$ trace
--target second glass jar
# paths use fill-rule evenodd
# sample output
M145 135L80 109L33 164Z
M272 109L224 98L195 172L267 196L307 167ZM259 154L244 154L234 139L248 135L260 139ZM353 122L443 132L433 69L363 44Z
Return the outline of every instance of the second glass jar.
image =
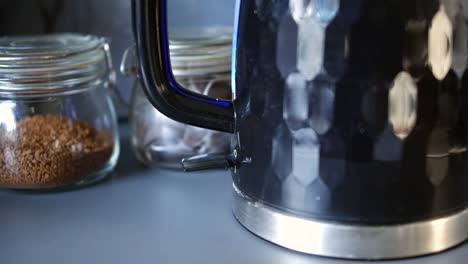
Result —
M151 104L146 97L140 83L137 78L134 85L131 100L129 117L130 121L131 144L138 159L146 165L178 169L182 168L181 163L182 158L203 154L228 152L230 147L230 134L200 128L183 124L168 118L156 110ZM173 74L179 84L195 92L222 99L231 99L231 91L230 87L231 77L231 48L232 30L228 28L193 28L191 29L179 29L170 35L169 44Z

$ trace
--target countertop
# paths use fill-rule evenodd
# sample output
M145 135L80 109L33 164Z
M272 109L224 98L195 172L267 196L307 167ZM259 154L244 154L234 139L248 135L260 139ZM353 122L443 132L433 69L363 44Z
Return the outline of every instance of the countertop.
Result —
M468 243L442 253L430 256L397 261L378 262L350 261L312 256L291 251L265 241L249 232L237 223L231 213L231 186L229 172L220 170L186 173L170 170L144 168L138 164L131 152L126 131L126 125L121 125L122 151L116 170L111 178L98 184L84 188L65 192L45 193L22 193L0 190L0 263L5 264L28 263L67 264L110 263L115 264L126 263L159 263L163 264L180 263L200 264L219 263L241 263L270 264L274 263L317 264L377 263L406 264L468 264Z

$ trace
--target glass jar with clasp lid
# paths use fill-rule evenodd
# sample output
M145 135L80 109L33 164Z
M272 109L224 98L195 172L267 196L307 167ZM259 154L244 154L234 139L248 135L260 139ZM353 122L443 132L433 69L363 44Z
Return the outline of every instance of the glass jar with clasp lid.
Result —
M112 171L118 158L119 146L116 117L109 90L115 85L115 74L113 70L107 39L94 36L73 34L56 34L52 35L13 37L0 38L0 186L15 189L48 189L67 188L85 185L102 179Z
M230 138L229 134L187 125L175 121L166 117L153 107L146 97L137 77L133 89L130 106L130 123L131 143L134 151L139 160L149 166L155 165L168 168L181 168L180 162L182 158L204 154L229 152ZM231 77L231 51L232 29L225 27L213 27L209 28L187 28L175 30L169 37L169 45L174 76L177 82L192 91L213 97L229 99L231 95L230 85ZM136 74L134 56L130 55L133 48L127 50L123 60L121 69L124 74Z

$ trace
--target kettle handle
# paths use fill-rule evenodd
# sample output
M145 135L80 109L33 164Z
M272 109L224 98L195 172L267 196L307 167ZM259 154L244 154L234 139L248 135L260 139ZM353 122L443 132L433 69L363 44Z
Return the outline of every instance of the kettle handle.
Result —
M233 102L206 96L185 89L176 82L171 69L167 29L167 0L132 0L133 29L135 36L139 66L138 72L146 94L150 102L162 113L170 118L183 123L225 132L233 132L235 115L234 111Z

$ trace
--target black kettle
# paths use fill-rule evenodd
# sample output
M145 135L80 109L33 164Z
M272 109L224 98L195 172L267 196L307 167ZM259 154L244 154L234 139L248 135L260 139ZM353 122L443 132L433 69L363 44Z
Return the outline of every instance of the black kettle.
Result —
M246 228L266 240L297 251L332 257L370 259L387 259L416 256L443 251L468 239L468 171L466 154L468 126L468 74L466 70L468 50L467 16L468 1L415 0L237 0L233 40L232 74L232 102L199 95L181 87L173 77L168 49L166 8L167 0L133 0L133 24L136 41L140 76L149 99L158 110L171 118L188 124L233 133L231 154L200 157L185 160L185 166L208 166L227 164L232 168L235 218Z

